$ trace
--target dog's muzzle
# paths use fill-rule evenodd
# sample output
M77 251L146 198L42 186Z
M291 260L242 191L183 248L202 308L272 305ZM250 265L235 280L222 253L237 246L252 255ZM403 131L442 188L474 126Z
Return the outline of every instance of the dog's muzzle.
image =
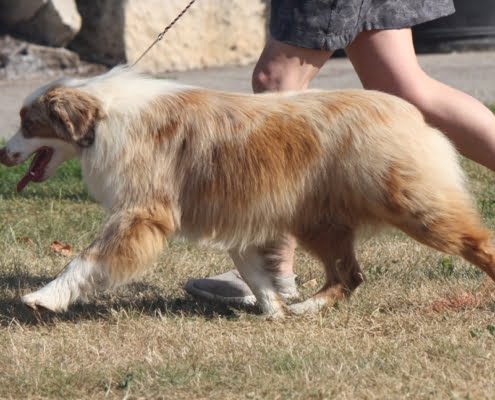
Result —
M12 154L8 151L6 147L5 147L1 149L0 150L0 163L8 167L16 165L18 163L17 161L19 158L20 154L16 153Z

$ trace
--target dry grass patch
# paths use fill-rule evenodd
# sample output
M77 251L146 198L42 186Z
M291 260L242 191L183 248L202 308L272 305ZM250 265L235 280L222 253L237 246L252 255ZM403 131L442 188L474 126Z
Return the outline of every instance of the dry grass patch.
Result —
M119 398L334 399L389 399L473 399L492 398L495 391L495 289L479 271L462 260L430 250L394 231L362 242L358 256L367 275L367 282L358 289L351 300L313 316L288 318L283 321L266 321L253 309L237 309L197 301L183 293L182 286L189 277L205 276L232 268L227 255L175 240L154 267L137 282L114 293L103 294L86 305L79 305L60 315L34 313L18 304L19 296L48 282L70 259L50 249L52 241L69 243L76 253L91 241L103 218L100 209L88 199L77 177L77 165L72 165L47 186L34 186L22 196L14 196L6 186L0 188L0 314L0 398ZM465 163L484 218L491 227L495 220L495 197L492 173L470 163ZM303 298L315 290L309 282L322 283L322 272L315 260L300 252L297 256L297 268ZM0 168L0 182L15 181L15 173Z

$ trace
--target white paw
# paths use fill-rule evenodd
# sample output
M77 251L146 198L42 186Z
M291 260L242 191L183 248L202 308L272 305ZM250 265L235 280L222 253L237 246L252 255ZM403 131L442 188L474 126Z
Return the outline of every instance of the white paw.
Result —
M56 312L62 312L67 310L68 306L76 301L87 300L88 294L93 293L95 286L95 282L104 282L101 273L95 277L95 264L77 258L72 260L60 275L55 279L39 290L22 297L22 302L33 309L44 308Z
M281 320L285 318L287 314L285 310L281 308L281 309L267 313L268 312L263 312L263 317L268 320Z
M327 305L327 303L324 299L320 298L321 299L315 298L310 298L302 302L293 304L288 306L289 312L296 315L300 315L308 313L315 313L317 312Z
M35 292L29 294L22 297L22 302L29 307L35 310L39 308L44 308L54 312L62 312L67 310L69 303L70 294L64 294L59 291L55 291L48 287L49 285Z
M271 319L280 319L285 317L287 308L285 301L280 297L276 294L272 295L264 296L258 299L258 304L263 314L267 317Z

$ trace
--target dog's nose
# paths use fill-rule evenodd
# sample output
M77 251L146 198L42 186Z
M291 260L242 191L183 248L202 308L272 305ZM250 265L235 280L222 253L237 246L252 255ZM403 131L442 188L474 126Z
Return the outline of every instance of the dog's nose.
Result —
M4 164L2 165L10 166L15 165L15 159L13 159L9 156L9 152L7 151L5 147L1 149L0 150L0 163Z
M1 148L3 149L0 149L0 163L5 164L5 163L4 159L5 160L7 156L6 155L7 153L5 148Z

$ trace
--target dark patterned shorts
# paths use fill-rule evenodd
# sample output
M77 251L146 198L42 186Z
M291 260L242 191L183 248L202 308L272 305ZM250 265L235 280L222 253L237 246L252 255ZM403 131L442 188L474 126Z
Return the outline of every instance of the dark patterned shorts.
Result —
M271 0L270 35L279 41L301 47L326 50L334 50L344 48L350 44L360 32L379 29L397 29L409 27L444 16L451 14L455 11L453 0Z

